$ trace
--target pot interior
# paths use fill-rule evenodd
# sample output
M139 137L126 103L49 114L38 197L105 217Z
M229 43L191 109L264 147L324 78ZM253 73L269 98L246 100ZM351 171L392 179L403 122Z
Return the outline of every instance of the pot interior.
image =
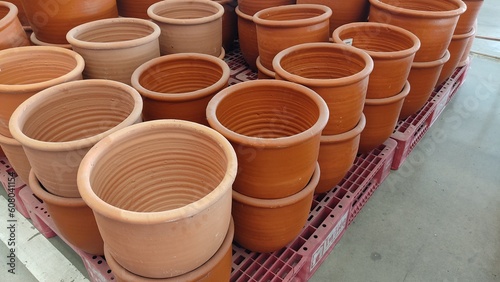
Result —
M274 10L272 9L267 13L259 13L259 18L266 20L275 21L280 21L299 20L308 19L316 17L325 14L325 11L317 8L302 7L298 9L292 6L285 7L289 9L278 9Z
M388 4L396 7L419 11L427 11L442 12L454 10L459 8L460 6L456 3L452 1L447 0L443 1L437 1L433 0L427 1L400 0L379 0L380 2Z
M352 46L356 47L363 50L377 52L396 52L411 49L415 43L411 38L401 33L389 28L372 25L370 26L362 26L343 29L339 36L341 40L352 39Z
M143 24L139 22L131 22L121 21L113 22L111 21L106 23L93 26L83 30L81 30L75 34L75 38L82 41L99 43L118 42L131 40L143 38L153 33L154 31L153 27Z
M153 13L161 17L173 19L196 19L208 17L214 15L220 11L215 6L203 3L195 2L189 2L184 3L179 2L167 3L154 7Z

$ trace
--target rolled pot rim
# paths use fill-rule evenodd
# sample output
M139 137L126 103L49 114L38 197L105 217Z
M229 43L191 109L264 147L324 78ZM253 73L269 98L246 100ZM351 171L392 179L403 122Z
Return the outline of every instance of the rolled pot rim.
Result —
M84 23L77 26L68 31L66 35L66 40L74 47L97 50L108 50L129 48L143 45L158 39L161 33L161 30L159 26L153 22L145 19L120 17L118 18L107 18ZM101 29L110 26L118 26L122 23L131 23L146 26L152 29L152 32L142 37L128 40L108 42L85 41L78 38L82 32L87 32Z
M289 81L308 86L326 87L340 85L348 85L364 79L369 76L373 69L374 65L373 59L371 58L369 54L362 50L345 44L326 42L315 42L313 43L303 43L289 47L279 52L273 59L273 68L276 74L277 75ZM365 66L360 72L344 77L332 79L324 79L306 78L289 72L281 66L281 61L285 56L302 49L307 49L326 48L342 52L344 54L348 52L356 55L362 58L365 62Z
M162 119L138 123L127 127L126 129L117 131L100 140L96 145L92 147L82 160L77 175L77 183L80 194L89 207L96 213L108 218L119 221L125 221L135 224L158 224L175 221L198 214L200 210L208 208L224 197L225 193L231 189L237 172L237 159L236 154L231 144L221 134L209 127L189 121L172 119ZM164 130L169 127L184 128L209 136L215 139L226 155L228 163L226 173L220 183L209 193L200 199L182 207L169 210L154 212L140 212L127 210L119 208L108 203L95 194L90 183L90 178L96 163L108 152L108 148L112 147L116 144L123 142L132 136L153 130Z
M288 27L301 26L313 22L321 22L329 19L332 15L332 9L327 6L319 4L295 4L293 5L287 5L277 6L266 8L257 12L253 16L253 20L256 25L266 26L281 27ZM263 18L261 16L272 13L280 13L284 11L289 11L302 10L306 8L311 9L315 9L323 12L322 14L312 17L304 19L286 20L287 21L279 20L271 20Z
M230 67L221 59L208 54L192 53L178 53L176 54L171 54L162 56L149 60L141 65L132 73L131 80L131 85L136 89L137 89L142 96L156 100L167 101L173 101L171 102L199 99L216 92L226 86L230 77ZM193 91L187 92L168 93L153 91L146 88L140 83L140 79L146 70L155 68L158 64L173 64L181 60L189 60L194 62L201 61L209 62L218 67L222 70L222 74L218 81L207 87Z
M465 39L474 36L476 32L476 26L472 26L470 31L467 32L462 34L453 34L452 39L452 41L455 40Z
M412 64L411 68L419 68L417 69L424 68L431 68L439 66L445 64L450 59L451 55L449 51L450 50L446 50L445 55L441 58L437 60L425 62L418 62L414 61Z
M37 38L35 33L33 31L30 36L30 40L34 45L39 46L49 46L60 47L68 49L71 49L71 44L60 44L43 42Z
M33 169L31 169L29 175L29 186L34 194L43 201L47 203L59 206L79 208L77 207L83 207L87 206L83 199L78 197L62 197L51 193L46 190L40 183Z
M123 83L111 80L99 79L82 80L72 81L56 85L41 91L32 96L19 105L13 113L9 122L9 128L13 137L21 143L23 147L28 147L36 150L53 151L51 152L62 151L69 151L92 147L93 145L106 136L140 120L142 112L143 101L139 93L132 87ZM37 140L27 136L22 129L29 115L36 110L33 106L51 99L57 99L64 96L64 91L75 87L108 87L118 89L129 94L134 101L134 107L127 117L118 124L111 128L98 134L84 138L75 140L60 142L50 142ZM53 93L59 93L55 98Z
M371 5L384 10L388 11L392 14L398 14L407 15L415 17L426 18L434 18L453 17L458 16L464 13L467 8L464 2L460 0L444 0L454 4L458 7L456 9L445 11L416 10L394 6L386 3L382 2L382 0L369 0ZM431 0L428 2L433 2L436 0Z
M366 123L366 118L363 112L359 121L357 125L352 129L346 132L338 134L332 135L322 135L320 138L320 142L323 143L333 143L342 142L342 141L351 139L361 134L365 127Z
M256 60L256 64L258 71L267 76L271 78L275 78L275 72L266 68L262 63L260 57L261 56L257 56Z
M258 80L251 80L232 85L218 92L208 103L206 110L207 119L211 127L215 129L232 142L249 145L260 148L275 147L288 147L302 142L321 132L328 122L329 114L328 106L322 97L314 91L309 88L302 85L291 82L271 79L260 79ZM264 138L248 136L232 131L220 122L216 114L218 105L228 96L233 94L233 90L237 91L245 87L249 84L254 84L258 87L268 85L270 82L280 87L289 88L297 88L315 102L318 107L319 115L318 119L313 126L304 131L294 135L290 136L274 138Z
M160 1L153 4L147 9L147 14L152 20L157 22L178 25L194 25L206 23L221 19L224 13L224 7L220 4L214 1L194 0L190 0L186 2L185 0L170 0L168 1ZM159 7L175 5L180 4L195 3L210 6L217 8L217 12L214 14L205 17L184 19L170 18L158 15L155 10Z
M390 104L394 103L403 99L409 94L411 87L410 88L410 84L407 80L401 92L393 96L387 97L385 98L365 99L365 105L374 106Z
M0 20L0 27L4 27L8 23L14 20L17 16L19 12L19 11L16 5L10 2L4 1L0 1L0 6L3 6L8 8L9 10L7 14L2 18Z
M239 6L236 6L235 11L236 14L243 19L248 21L252 21L253 23L253 16L243 13L239 8Z

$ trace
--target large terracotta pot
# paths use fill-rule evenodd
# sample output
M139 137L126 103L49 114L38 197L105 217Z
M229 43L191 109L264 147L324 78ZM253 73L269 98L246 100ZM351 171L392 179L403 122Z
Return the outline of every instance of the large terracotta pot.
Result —
M231 217L231 192L237 169L236 155L230 143L220 134L208 127L191 122L179 120L158 120L140 123L114 133L97 143L88 153L83 160L78 173L78 188L85 202L93 209L98 226L108 251L119 264L132 273L151 278L165 278L185 274L203 265L219 250L228 231Z
M238 0L238 5L241 11L242 12L248 15L252 16L259 11L267 8L285 5L289 5L296 4L296 0Z
M98 229L92 210L86 205L82 198L68 198L55 195L49 192L41 185L33 171L29 175L29 185L34 194L43 201L52 220L59 234L71 244L75 247L90 254L99 255L104 255L103 241Z
M440 85L442 83L450 77L454 72L457 67L458 67L463 55L467 48L468 43L474 36L476 32L473 27L470 31L464 34L454 34L450 43L448 50L450 54L450 58L444 65L440 73L436 86Z
M67 32L74 27L87 22L107 18L113 18L118 17L118 13L116 4L116 0L88 0L84 1L76 0L54 1L49 2L42 0L22 0L28 20L36 36L40 41L55 44L67 44L66 37Z
M25 183L29 183L29 174L31 170L31 166L22 146L18 141L13 138L4 136L0 134L0 145L1 149L7 158L17 174L21 179Z
M361 117L370 74L373 68L373 61L367 53L354 47L343 44L327 43L304 43L286 49L277 54L273 62L277 80L285 80L303 85L315 91L326 101L330 113L327 125L323 130L323 135L331 135L343 133L351 130L357 125Z
M349 44L368 53L374 62L373 70L370 74L366 98L384 98L396 95L402 90L407 80L415 54L420 47L420 42L417 36L402 28L396 26L385 24L372 22L360 23L347 24L339 27L333 32L332 37L333 41L337 43L344 43L349 39Z
M304 188L314 171L318 156L321 132L328 121L328 109L326 104L320 96L312 90L300 85L290 82L266 79L242 82L228 87L216 94L209 103L207 109L207 118L210 126L224 135L232 144L238 156L239 171L235 181L233 189L238 192L251 197L271 199L281 198L292 195Z
M64 82L82 79L82 73L85 64L83 58L78 54L70 50L54 47L27 46L23 47L12 48L0 51L0 134L7 137L12 137L8 129L9 120L13 111L24 101L39 91Z
M297 4L295 5L287 5L268 8L258 12L252 17L256 26L258 49L260 60L263 66L269 70L273 70L272 61L275 55L286 48L299 44L309 42L329 42L329 19L332 14L332 10L328 7L323 5L307 4Z
M454 34L465 34L469 32L474 26L481 8L485 0L463 0L467 7L466 11L461 15L459 19L455 29Z
M225 61L210 55L194 53L181 53L167 55L148 61L136 69L132 76L132 86L138 90L144 101L143 120L166 119L179 119L193 121L201 124L208 125L206 117L206 108L208 103L213 96L228 85L231 70Z
M51 87L37 93L22 103L14 112L10 121L9 127L13 137L21 143L35 174L42 184L50 193L64 197L80 197L77 185L77 172L82 158L92 146L100 140L111 133L140 121L142 106L142 101L138 92L130 86L115 81L94 79L69 82Z
M291 242L297 237L307 221L311 207L315 188L318 183L320 176L320 166L316 163L314 172L308 183L298 193L279 199L262 199L250 197L233 190L233 204L232 213L235 224L235 236L234 240L243 247L251 251L264 253L276 251L284 247Z
M415 56L414 61L419 62L433 61L442 58L445 54L460 16L466 9L466 5L460 0L443 0L439 1L431 0L370 0L371 5L369 16L369 21L386 23L402 27L416 35L421 40L421 46Z
M259 55L258 50L257 35L256 28L255 24L253 20L253 16L248 15L240 11L239 6L235 9L238 19L238 26L239 44L241 53L249 68L254 71L258 71L257 70L256 60Z
M217 251L206 263L192 271L182 275L170 278L158 279L149 278L137 275L120 266L113 257L107 250L106 245L104 249L106 261L112 272L117 282L213 282L230 281L232 265L232 249L234 234L234 223L232 219L225 238L221 246Z
M13 4L9 2L4 1L0 1L0 50L16 47L23 46L27 46L31 44L18 17L18 8Z
M105 19L91 22L80 25L70 30L67 35L67 39L70 43L74 51L82 55L86 62L86 66L83 74L85 78L94 78L109 79L129 84L133 71L142 64L152 59L160 56L159 38L160 34L160 28L155 24L148 20L131 18L117 18L115 19Z

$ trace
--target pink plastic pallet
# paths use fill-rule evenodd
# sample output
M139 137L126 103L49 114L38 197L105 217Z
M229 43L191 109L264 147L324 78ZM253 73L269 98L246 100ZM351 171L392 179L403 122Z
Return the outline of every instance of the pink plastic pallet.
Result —
M4 188L7 193L9 193L9 188L14 188L14 192L15 196L14 195L16 210L26 218L30 218L28 211L25 206L19 195L20 192L26 185L17 175L14 170L11 166L7 158L3 157L0 157L0 182ZM12 181L11 175L14 175L14 181Z

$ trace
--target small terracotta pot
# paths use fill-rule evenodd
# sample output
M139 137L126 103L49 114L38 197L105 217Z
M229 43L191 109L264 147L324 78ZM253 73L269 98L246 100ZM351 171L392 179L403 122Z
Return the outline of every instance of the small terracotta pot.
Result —
M0 51L0 128L0 134L7 137L12 137L8 127L9 120L13 111L24 101L39 91L64 82L82 79L82 73L85 64L83 59L80 55L73 51L55 47L27 46L7 49Z
M18 175L24 183L29 183L29 175L31 168L29 161L27 157L21 144L16 140L12 138L4 136L0 134L0 143L1 149Z
M296 0L238 0L238 5L240 8L241 12L242 12L248 15L252 16L259 11L267 8L288 5L296 4Z
M230 69L225 61L210 55L195 53L181 53L167 55L148 61L136 69L132 75L132 86L138 90L144 101L143 114L143 120L166 119L179 119L193 121L201 124L208 125L206 117L206 107L211 98L222 89L227 87L230 75Z
M303 85L315 91L326 101L330 113L328 123L323 130L323 135L332 135L347 132L354 128L360 120L365 100L369 77L373 67L373 61L367 53L354 47L343 44L327 43L304 43L286 49L277 54L273 62L276 79L289 81Z
M408 30L417 36L421 42L421 46L415 56L414 61L419 62L433 61L442 58L445 54L460 16L466 9L466 5L460 0L442 0L440 1L430 0L408 1L394 0L370 0L371 5L369 15L369 21L386 23L398 26Z
M238 156L239 169L233 189L238 192L251 197L260 198L280 198L295 194L305 187L314 171L318 156L321 132L328 119L328 109L326 104L320 96L310 89L294 83L283 81L265 79L242 82L228 87L216 94L209 103L207 109L207 118L210 126L224 135L232 144Z
M16 47L23 46L27 46L31 44L18 17L18 8L13 4L9 2L4 1L0 1L0 50Z
M82 158L93 145L106 136L120 129L140 121L142 106L142 101L138 92L130 86L115 81L94 79L69 82L51 87L37 93L22 103L14 112L10 121L9 128L15 139L21 143L35 174L42 184L50 193L64 197L80 197L77 186L77 172Z
M221 53L222 41L222 19L224 12L224 7L215 1L199 0L166 0L157 2L149 7L147 12L150 18L161 27L160 44L161 55L189 52L208 54L218 57Z
M107 251L107 247L105 245L104 249L106 261L112 272L117 282L213 282L230 281L232 262L232 246L234 235L234 223L232 219L225 238L220 248L206 263L192 271L182 275L163 279L156 279L139 276L129 271L118 264L111 254Z
M310 42L329 42L329 19L332 14L332 10L328 7L323 5L307 4L297 4L295 5L287 5L268 8L258 12L253 16L253 20L256 25L258 48L261 63L266 69L273 70L272 62L275 55L281 51L287 48L298 44Z
M243 57L246 62L251 70L257 71L256 60L259 54L258 49L257 36L255 23L253 21L253 16L251 16L241 12L238 5L235 11L237 15L238 19L238 30L240 50Z
M410 85L408 82L399 94L388 98L374 99L366 99L363 112L366 118L366 124L362 133L361 133L358 153L368 153L386 141L392 134L397 124L401 109L405 98L408 94L410 90Z
M56 44L44 42L40 41L36 36L35 33L31 33L29 37L32 44L32 45L37 46L48 46L59 47L68 49L72 49L72 48L71 44L67 43L68 44Z
M235 224L235 236L234 240L243 247L251 251L264 253L276 251L284 247L291 242L297 237L307 221L311 207L315 188L318 183L320 176L320 166L316 163L314 172L305 187L295 194L279 199L262 199L250 197L233 190L233 202L232 213Z
M75 247L90 254L99 255L104 255L104 244L96 223L93 212L85 203L82 198L66 198L55 195L49 192L41 185L34 172L29 173L29 185L34 194L43 201L60 235Z
M115 19L105 19L91 22L80 25L70 30L67 35L67 39L70 43L74 51L82 55L86 62L86 66L83 74L85 78L92 78L109 79L125 83L130 85L131 76L134 70L142 64L152 59L160 56L159 38L160 34L160 28L149 20L130 18L117 18Z
M472 48L473 44L477 31L477 20L474 26L473 25L474 33L470 38L469 38L463 54L458 65L460 67L466 65L469 58L470 52Z
M420 47L420 42L417 36L402 28L395 26L386 24L370 22L364 23L360 22L347 24L339 27L333 32L332 36L333 42L348 44L344 41L349 40L351 45L368 53L374 62L373 70L370 75L366 97L367 99L391 97L399 93L403 88L407 80L415 54Z
M319 182L315 189L315 193L317 194L326 192L334 188L344 177L352 166L357 154L360 140L360 135L364 128L366 123L367 122L363 114L360 120L355 128L345 133L334 135L322 135L318 161L321 172Z
M27 28L31 25L30 24L28 20L21 0L10 0L6 2L9 2L15 5L16 5L17 9L18 9L18 13L17 18L18 16L19 20L23 27Z
M275 72L264 67L261 62L260 59L260 57L257 57L256 62L257 70L258 70L257 74L257 78L260 79L274 79L275 77Z
M460 17L453 34L465 34L469 32L474 26L481 8L485 0L462 0L466 5L467 9Z
M236 175L237 163L236 155L230 143L220 134L208 127L191 122L179 120L158 120L140 123L114 133L97 143L88 153L82 161L78 174L78 185L80 193L87 204L93 209L98 226L108 251L119 264L129 271L138 275L151 278L166 278L185 274L199 267L209 260L219 249L228 231L231 217L231 187Z
M407 80L411 86L410 92L405 99L401 110L399 119L404 119L418 112L426 103L433 92L444 64L450 59L450 53L447 51L441 59L429 62L413 62L411 70Z
M474 28L468 32L464 34L454 34L450 43L448 50L450 54L450 58L444 65L440 73L436 86L440 85L452 75L458 66L467 47L469 40L474 37L476 32Z

